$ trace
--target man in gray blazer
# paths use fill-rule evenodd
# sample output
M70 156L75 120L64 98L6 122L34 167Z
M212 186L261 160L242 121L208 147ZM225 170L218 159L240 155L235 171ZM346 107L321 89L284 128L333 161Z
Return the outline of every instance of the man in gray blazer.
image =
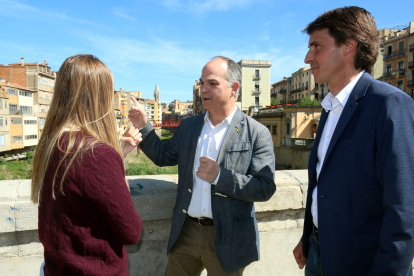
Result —
M209 275L242 275L245 267L254 261L259 260L259 236L254 207L254 201L268 201L276 190L274 179L275 163L271 136L267 128L239 110L236 104L236 100L241 81L241 67L236 63L227 57L216 57L205 65L202 71L200 92L202 100L207 112L199 115L189 117L183 120L170 141L163 143L156 134L151 124L147 120L145 113L133 97L135 104L129 114L129 118L135 127L128 130L131 134L139 129L143 139L139 146L146 155L158 166L173 166L178 164L179 181L176 202L173 212L173 221L167 250L169 258L165 275L200 275L205 267Z

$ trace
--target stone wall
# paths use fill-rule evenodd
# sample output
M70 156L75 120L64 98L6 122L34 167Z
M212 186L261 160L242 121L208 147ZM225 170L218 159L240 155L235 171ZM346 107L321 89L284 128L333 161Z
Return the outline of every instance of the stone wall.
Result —
M252 264L246 268L244 275L287 275L291 276L303 275L303 270L298 269L293 257L292 252L300 238L302 230L305 201L307 190L307 170L297 170L295 171L276 171L275 181L277 188L275 195L267 202L256 204L256 215L260 232L261 260ZM136 209L144 221L144 225L140 241L135 245L127 246L129 257L129 267L130 275L158 276L163 275L167 261L166 249L171 225L172 213L176 195L177 175L161 175L157 176L140 176L128 177L130 184L132 197ZM0 181L0 187L2 191L0 195L0 275L23 276L39 275L40 264L43 260L43 248L38 239L37 230L37 207L30 202L30 180Z
M307 169L308 165L308 161L310 156L311 151L310 150L294 148L287 146L274 146L274 150L276 165L294 169Z

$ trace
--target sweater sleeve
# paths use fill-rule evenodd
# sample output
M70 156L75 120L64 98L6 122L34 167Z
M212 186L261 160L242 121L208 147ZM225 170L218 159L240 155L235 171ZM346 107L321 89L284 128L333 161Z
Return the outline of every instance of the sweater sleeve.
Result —
M85 155L84 160L84 169L83 173L84 185L84 194L91 199L106 219L115 240L124 245L137 243L141 234L142 226L142 219L137 213L133 204L131 196L126 184L123 162L119 154L111 147L105 144L96 145L93 151Z

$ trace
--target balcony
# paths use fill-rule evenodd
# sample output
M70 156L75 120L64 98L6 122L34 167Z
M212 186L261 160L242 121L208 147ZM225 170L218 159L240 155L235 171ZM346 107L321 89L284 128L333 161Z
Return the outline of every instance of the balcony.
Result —
M261 107L262 105L262 103L260 102L253 102L251 105L251 107Z
M413 69L414 67L414 61L408 63L408 67L409 69Z
M325 86L325 84L320 84L319 86L322 88L326 87Z
M256 75L255 73L252 77L253 80L260 80L261 78L261 74Z
M393 58L401 56L403 56L407 53L403 50L397 50L399 51L395 51L391 53L384 54L384 58L383 58L384 60Z
M286 89L283 89L279 90L279 93L282 94L286 94L287 90L286 92Z
M252 90L252 93L255 94L260 94L262 90L261 88L256 88Z
M299 88L297 89L295 89L291 91L291 95L292 94L296 93L301 92L301 89Z
M398 76L404 76L405 74L405 70L403 69L399 69L401 70L393 71L389 71L383 74L383 78L390 78Z
M414 80L411 80L407 82L407 87L414 87Z
M410 53L412 51L414 51L414 44L410 44L412 45L409 45L409 49Z
M291 147L296 148L310 150L312 150L312 148L314 144L314 139L312 138L291 138L290 145Z

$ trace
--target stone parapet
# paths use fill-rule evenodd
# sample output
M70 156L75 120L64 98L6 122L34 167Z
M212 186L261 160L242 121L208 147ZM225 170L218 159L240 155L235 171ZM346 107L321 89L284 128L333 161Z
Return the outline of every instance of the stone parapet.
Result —
M292 255L292 250L299 240L302 232L303 221L307 187L307 170L297 170L293 171L276 171L275 180L277 191L269 201L255 204L260 235L261 253L261 260L252 264L246 268L244 275L303 275L303 271L298 269ZM130 275L163 275L167 261L166 249L172 221L172 211L175 203L178 175L157 175L155 176L135 176L127 177L130 184L132 198L136 209L142 218L144 223L141 237L138 243L127 247ZM37 230L37 206L30 202L30 180L16 180L14 181L0 181L0 188L2 192L0 196L0 275L39 275L39 268L42 261L43 248L38 239Z

